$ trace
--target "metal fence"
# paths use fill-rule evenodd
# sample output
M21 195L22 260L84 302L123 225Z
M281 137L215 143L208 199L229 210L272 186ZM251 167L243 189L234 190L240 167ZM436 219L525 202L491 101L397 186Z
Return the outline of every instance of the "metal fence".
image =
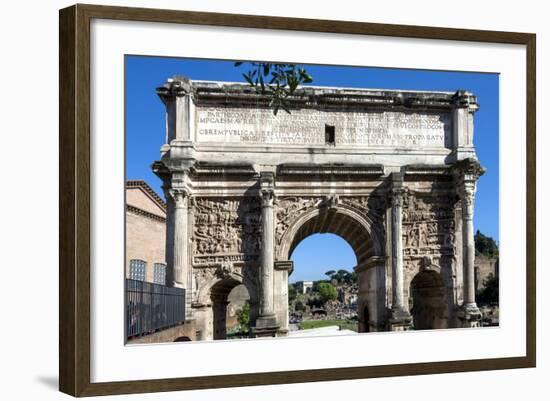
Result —
M126 335L128 339L145 335L183 323L185 320L185 289L168 287L162 285L129 279L126 279L126 290L125 294L126 306Z

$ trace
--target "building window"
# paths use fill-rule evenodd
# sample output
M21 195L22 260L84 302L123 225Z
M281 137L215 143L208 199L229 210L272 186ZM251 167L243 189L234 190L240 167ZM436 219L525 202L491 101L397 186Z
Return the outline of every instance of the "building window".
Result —
M130 271L129 278L133 280L141 281L145 281L146 271L146 262L142 260L135 259L131 259L133 260L130 260Z
M162 263L155 263L154 266L154 277L153 279L155 284L167 285L166 284L166 265Z

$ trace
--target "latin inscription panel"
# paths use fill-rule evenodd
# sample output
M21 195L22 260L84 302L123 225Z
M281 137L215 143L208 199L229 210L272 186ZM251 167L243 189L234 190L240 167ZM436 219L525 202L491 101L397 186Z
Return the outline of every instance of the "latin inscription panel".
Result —
M256 145L321 146L326 144L327 138L333 131L335 144L346 146L414 148L439 148L450 147L451 128L449 115L444 113L434 113L418 112L412 113L388 111L378 112L367 112L323 111L307 109L293 110L291 114L281 111L275 116L270 109L219 108L197 107L196 112L196 141L203 143L221 143Z

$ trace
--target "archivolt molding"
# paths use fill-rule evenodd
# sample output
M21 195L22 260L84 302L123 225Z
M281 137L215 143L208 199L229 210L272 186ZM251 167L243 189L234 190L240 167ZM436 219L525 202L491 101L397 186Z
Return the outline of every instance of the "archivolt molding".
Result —
M438 274L447 288L452 288L455 286L456 276L456 267L454 258L445 255L441 256L438 255L433 257L425 256L421 258L412 259L404 261L405 278L407 288L411 284L413 279L420 273L425 272L434 272Z
M249 274L253 269L243 269L243 266L224 263L216 266L205 268L194 268L197 289L197 293L195 301L195 306L211 305L212 301L212 289L217 285L227 283L228 292L237 285L244 284L248 292L251 299L255 299L257 294L256 276Z
M313 219L319 219L315 223L315 227L311 233L320 232L328 232L340 235L350 242L350 238L341 234L347 230L350 234L359 229L369 241L372 255L385 255L384 238L382 224L378 227L369 215L373 215L374 210L370 208L361 208L362 205L367 205L368 197L289 197L278 200L276 211L277 222L276 227L276 260L287 260L292 249L297 243L296 239L300 230ZM383 213L376 211L378 219L376 223L383 223ZM349 230L348 223L353 223L356 227ZM357 252L358 245L353 248ZM340 221L347 218L347 222ZM342 219L334 219L339 216Z

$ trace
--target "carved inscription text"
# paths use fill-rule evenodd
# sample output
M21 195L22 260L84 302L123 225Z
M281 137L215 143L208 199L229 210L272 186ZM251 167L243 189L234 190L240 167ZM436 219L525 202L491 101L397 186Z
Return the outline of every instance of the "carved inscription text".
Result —
M223 108L199 107L197 110L195 123L198 142L217 142L251 144L296 145L326 145L326 127L334 127L335 145L349 145L371 147L404 147L408 148L437 147L442 148L450 145L450 119L448 114L440 113L414 113L387 111L383 112L369 112L325 111L307 109L293 110L291 114L281 112L275 116L270 109Z

